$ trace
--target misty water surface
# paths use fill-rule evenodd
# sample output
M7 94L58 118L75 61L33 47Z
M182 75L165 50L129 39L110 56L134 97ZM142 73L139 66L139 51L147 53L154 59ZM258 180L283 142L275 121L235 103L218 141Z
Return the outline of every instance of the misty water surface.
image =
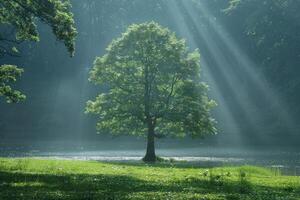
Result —
M294 175L300 175L300 153L298 153L292 149L285 148L276 150L261 146L244 148L240 147L219 147L212 145L205 145L197 147L176 147L176 145L158 143L157 154L165 158L172 158L185 164L189 164L202 167L209 167L229 165L245 165L249 164L268 167L273 169L280 170L283 174ZM145 153L145 149L143 147L143 143L125 143L121 144L111 141L113 142L90 141L81 143L69 141L59 141L53 142L39 141L35 143L24 141L19 141L11 142L6 141L0 144L0 157L32 157L58 159L79 160L90 160L116 162L140 162ZM168 147L163 147L164 145Z

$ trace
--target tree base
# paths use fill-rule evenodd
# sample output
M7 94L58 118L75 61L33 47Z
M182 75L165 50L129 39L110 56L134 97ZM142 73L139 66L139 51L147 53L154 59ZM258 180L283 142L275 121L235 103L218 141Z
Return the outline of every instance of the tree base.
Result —
M148 156L150 155L146 155L145 158L144 156L142 160L147 163L153 163L157 161L159 161L159 157L158 157L154 155Z
M143 161L147 163L162 162L170 162L171 160L163 158L158 156L157 156L148 157L146 156L142 158Z

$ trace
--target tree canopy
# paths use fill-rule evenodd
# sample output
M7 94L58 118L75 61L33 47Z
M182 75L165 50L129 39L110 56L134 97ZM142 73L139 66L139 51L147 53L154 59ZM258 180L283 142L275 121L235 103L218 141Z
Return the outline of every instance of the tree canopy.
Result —
M25 96L19 91L12 89L10 85L8 85L8 83L15 82L17 78L18 77L22 75L20 74L24 71L21 69L20 69L13 65L2 65L0 68L0 96L5 96L8 103L15 102L25 99Z
M171 136L202 136L216 133L215 122L210 116L210 110L215 106L215 102L207 97L208 86L200 80L200 56L197 50L193 52L189 53L184 40L179 40L175 34L155 23L151 23L135 24L130 26L126 32L119 38L113 41L109 46L105 55L96 59L90 75L90 80L99 85L107 84L110 91L101 93L94 101L88 101L86 109L87 112L96 114L99 118L97 125L98 130L102 132L108 132L116 134L148 135L148 142L152 140L154 141L154 137Z
M39 41L39 35L37 30L36 19L38 19L51 27L54 34L58 40L63 42L71 56L73 56L75 51L75 40L77 32L74 26L73 14L70 10L70 4L69 0L0 0L0 25L5 28L0 33L0 57L11 56L17 57L20 56L19 51L16 46L24 41ZM16 77L20 76L22 71L15 66L9 65L1 65L0 68L0 96L5 96L8 98L8 102L17 102L17 99L24 99L25 96L19 92L12 89L8 84L12 81L16 81Z
M71 55L73 55L75 50L75 38L77 34L74 24L73 15L70 10L70 4L69 0L29 0L31 1L23 0L0 0L0 23L5 25L9 25L13 26L13 35L9 34L1 33L0 38L1 46L0 55L15 55L14 49L6 49L3 43L18 43L25 40L39 41L39 37L37 29L36 20L37 18L43 22L51 27L54 34L59 41L63 41L68 50Z

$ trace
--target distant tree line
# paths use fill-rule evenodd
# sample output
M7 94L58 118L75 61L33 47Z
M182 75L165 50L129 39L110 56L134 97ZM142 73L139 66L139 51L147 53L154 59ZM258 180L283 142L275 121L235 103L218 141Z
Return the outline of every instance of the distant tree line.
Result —
M255 67L262 72L270 84L289 109L290 117L296 119L300 117L300 108L299 104L300 98L300 81L299 77L300 73L300 12L300 2L296 0L229 0L229 6L223 12L225 16L224 23L230 28L231 32L238 41L257 64ZM288 133L288 130L276 128L283 123L279 120L273 122L270 131L275 133L279 131ZM296 126L290 132L295 135L298 131ZM269 118L276 118L276 114L274 114Z

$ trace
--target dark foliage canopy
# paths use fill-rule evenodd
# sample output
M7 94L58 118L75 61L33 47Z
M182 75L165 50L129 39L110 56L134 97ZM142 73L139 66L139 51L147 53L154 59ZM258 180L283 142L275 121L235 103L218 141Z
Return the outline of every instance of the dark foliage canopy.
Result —
M207 97L207 85L200 80L200 56L197 50L191 53L188 52L184 40L180 40L172 33L167 29L162 27L155 22L131 25L121 37L113 41L109 46L105 55L96 59L90 78L91 81L100 85L109 84L109 92L102 93L93 101L89 101L87 105L87 112L96 114L99 118L97 126L100 131L108 131L115 134L128 134L143 135L149 127L155 128L155 133L177 136L184 136L187 134L193 136L202 136L215 133L215 122L210 116L210 109L215 106L215 102L211 100Z
M77 34L74 24L73 15L70 10L70 2L66 0L0 0L0 24L3 29L0 33L0 57L10 56L19 57L20 53L16 46L25 41L39 41L39 35L37 30L36 19L37 19L50 26L54 34L58 40L63 42L68 50L71 56L73 56L75 51L75 38ZM16 102L25 98L25 96L18 91L13 90L9 84L16 81L16 78L20 76L23 70L11 65L0 65L0 96L5 96L8 102Z

